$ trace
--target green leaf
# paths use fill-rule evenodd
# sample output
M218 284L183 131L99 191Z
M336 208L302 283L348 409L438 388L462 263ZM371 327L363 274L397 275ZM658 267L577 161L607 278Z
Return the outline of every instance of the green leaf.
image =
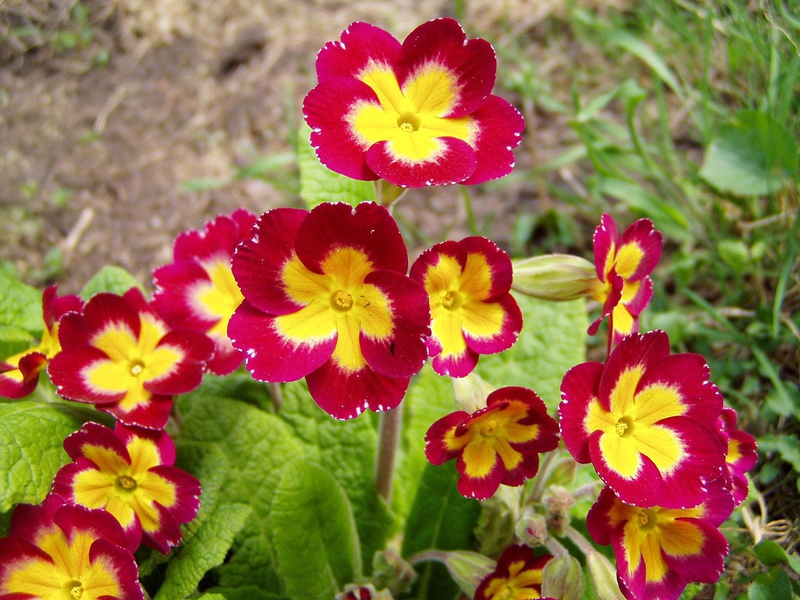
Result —
M782 189L798 176L798 145L792 134L780 123L767 114L756 111L741 111L734 122L722 127L707 149L703 164L699 174L708 183L721 191L747 196L756 196L774 193Z
M227 600L291 600L287 596L274 594L269 592L266 592L255 586L243 586L235 588L226 588L220 587L210 588L209 592L221 595Z
M21 352L30 348L34 341L35 341L31 334L17 327L5 326L0 326L0 361L4 360Z
M792 587L791 580L786 572L779 568L773 568L767 573L762 573L758 574L748 588L748 596L749 600L793 600L795 598Z
M403 420L400 445L398 452L392 495L392 506L402 521L409 515L422 475L428 463L424 453L426 432L435 421L454 411L456 407L452 382L450 378L437 375L428 362L412 381L401 405L403 412Z
M300 175L300 195L308 208L312 208L323 202L344 202L354 206L361 202L375 200L375 192L372 182L356 180L339 174L332 171L320 163L313 148L310 143L310 129L307 125L303 124L299 132L298 163Z
M684 98L684 93L680 83L661 57L656 53L654 49L640 39L625 31L619 30L614 30L607 35L607 41L629 52L647 64L676 94L680 98Z
M763 455L772 452L778 452L785 461L791 464L793 468L796 472L800 473L800 441L793 436L789 435L772 434L763 436L758 439L758 451Z
M374 468L377 434L368 417L341 421L333 419L318 406L310 396L305 382L300 381L283 385L283 400L277 415L291 426L295 434L307 447L310 460L322 466L338 483L344 490L353 508L361 545L363 561L362 567L365 572L371 572L374 553L385 548L394 520L385 503L378 495L374 486Z
M779 544L772 540L763 540L754 546L753 552L762 564L771 567L788 562L788 556L785 550Z
M337 590L359 579L361 572L360 548L350 505L344 492L333 477L323 467L295 460L287 467L273 499L271 519L279 572L283 577L288 595L295 600L333 600Z
M219 584L225 587L255 585L267 591L281 592L281 585L273 560L274 550L270 541L271 529L269 516L270 506L285 464L296 458L307 456L307 451L295 437L284 421L247 403L196 392L179 398L180 410L184 420L181 430L180 445L216 445L227 459L226 476L220 492L229 503L250 505L254 509L234 542L231 558L218 568Z
M67 436L81 427L82 421L75 413L56 405L45 405L28 401L20 401L12 403L0 403L0 500L0 513L9 511L16 503L37 503L43 500L50 488L53 478L60 467L69 462L69 457L63 449L63 441Z
M481 357L477 369L478 374L496 387L521 386L533 389L546 403L550 411L554 412L560 400L560 384L564 374L575 365L585 361L587 319L584 300L559 303L546 302L515 294L523 315L523 329L516 344L509 350L500 354Z
M145 291L138 281L127 271L121 267L110 265L102 267L99 272L95 274L82 290L80 295L84 300L88 300L94 295L101 292L110 292L115 294L122 295L132 288L137 287L143 292Z
M38 290L19 281L16 277L5 270L0 270L0 317L0 324L21 329L29 333L37 339L41 338L43 330L42 301L42 293Z
M439 466L428 464L423 474L405 531L401 556L407 559L419 552L430 549L447 550L471 550L474 541L473 534L480 512L480 503L476 500L464 498L457 490L458 473L453 460ZM442 565L425 562L421 568L417 599L422 600L444 600L457 597L459 589Z

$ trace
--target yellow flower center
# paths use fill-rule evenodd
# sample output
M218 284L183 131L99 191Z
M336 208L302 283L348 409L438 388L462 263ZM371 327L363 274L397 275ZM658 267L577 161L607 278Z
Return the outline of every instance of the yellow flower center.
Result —
M135 479L127 475L120 475L117 480L117 486L125 491L134 491L137 487L137 483Z
M614 427L616 434L622 438L626 438L631 436L634 430L634 423L633 419L629 416L622 416L617 422Z
M349 292L339 289L332 296L332 306L335 310L342 311L347 311L353 307L353 300L352 296Z
M130 372L132 376L137 377L144 371L144 362L140 359L133 359L130 364Z
M648 531L654 529L658 523L658 513L653 509L641 509L637 515L637 520L640 530Z
M497 421L493 419L487 421L481 425L480 430L481 435L485 437L494 437L497 427Z
M84 592L84 589L81 582L76 580L71 580L65 585L65 589L69 591L69 596L75 600L81 600Z
M461 307L463 303L461 296L457 291L453 290L446 292L442 298L442 306L448 310L453 311Z
M410 112L405 112L398 117L397 122L398 127L405 132L412 133L418 130L421 124L420 119L417 115L409 111Z

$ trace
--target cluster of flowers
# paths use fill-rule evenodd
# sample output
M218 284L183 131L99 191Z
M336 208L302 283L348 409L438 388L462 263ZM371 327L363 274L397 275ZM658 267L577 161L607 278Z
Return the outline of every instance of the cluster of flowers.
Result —
M256 217L247 211L241 210L208 223L202 232L192 231L181 234L174 244L174 262L153 272L157 290L149 303L136 287L121 295L100 292L85 303L77 296L58 297L55 285L43 293L44 332L40 344L0 363L0 396L19 399L33 392L45 367L59 395L69 400L92 404L115 418L113 429L91 421L64 440L64 449L73 462L62 467L55 476L50 493L41 505L17 505L12 515L9 536L0 540L0 596L49 597L142 599L143 595L133 554L142 543L166 555L182 540L180 525L193 520L197 513L201 490L199 480L173 465L176 457L174 442L165 430L175 396L196 389L206 371L227 375L242 363L241 354L233 348L226 334L227 320L242 298L229 269L234 247L247 234Z
M64 447L73 462L57 472L50 496L39 506L20 505L13 514L9 537L0 540L0 595L54 597L66 589L74 597L143 598L132 553L142 542L164 553L181 541L180 524L193 520L199 505L200 482L174 466L175 445L165 431L175 396L197 388L205 372L227 375L244 363L255 379L276 383L305 379L316 404L338 420L397 407L428 357L437 374L463 378L473 371L481 354L499 353L513 346L523 325L520 309L510 292L516 273L508 254L488 239L476 236L439 243L422 253L409 268L408 252L392 214L380 204L322 204L311 210L277 208L257 217L243 208L175 239L173 263L154 271L155 293L149 303L137 288L120 296L102 292L84 303L75 296L58 298L54 287L43 292L44 335L40 345L0 363L0 395L16 399L30 394L44 368L64 399L93 404L117 420L113 429L91 422L65 440ZM492 497L501 485L520 486L539 471L539 454L555 450L561 438L577 463L591 463L606 486L586 519L594 541L614 546L621 589L628 598L677 598L688 581L715 581L728 545L717 528L748 493L744 472L755 463L755 441L736 428L736 413L725 407L702 356L671 353L665 332L639 333L639 316L653 295L650 275L661 254L661 236L648 220L639 220L620 235L612 218L605 214L594 238L595 262L591 272L579 266L578 289L557 299L585 295L603 304L601 316L588 330L593 335L606 317L610 318L608 361L579 364L564 376L558 424L536 393L520 386L496 389L476 411L456 411L433 424L426 435L426 455L434 465L456 459L461 494L481 500ZM317 60L318 85L307 96L303 107L320 161L333 170L353 178L384 181L400 187L482 182L509 174L524 123L518 111L491 92L497 67L493 50L485 40L469 39L453 19L441 19L418 26L402 43L372 24L356 23L321 50ZM544 566L552 557L515 543L502 554L495 570L476 587L475 600L539 597ZM368 592L350 589L348 597L363 598Z

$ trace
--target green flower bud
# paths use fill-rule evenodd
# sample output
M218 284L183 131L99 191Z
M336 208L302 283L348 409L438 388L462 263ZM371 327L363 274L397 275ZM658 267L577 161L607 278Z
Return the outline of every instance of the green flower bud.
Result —
M549 527L557 536L561 537L565 536L564 529L570 522L569 510L575 504L575 500L567 489L561 486L553 485L548 488L543 497L542 501L547 512L547 522Z
M512 487L500 485L496 493L490 498L481 502L481 512L475 532L479 545L480 552L488 556L498 556L512 542L516 523L519 516L519 509L522 493L522 487Z
M528 506L524 508L515 528L516 537L523 543L533 548L538 546L542 546L548 537L547 524L545 517L543 515L537 514L532 506Z
M596 596L605 600L626 600L619 588L617 581L615 568L605 556L596 551L587 552L586 559L590 578L596 593Z
M447 553L444 562L451 576L465 594L472 598L480 582L496 569L496 562L484 555L478 553L466 551L452 551Z
M413 567L396 552L390 549L376 553L373 560L373 575L372 580L379 589L388 588L394 596L398 596L410 589L416 577Z
M556 598L560 600L581 600L584 596L586 585L581 566L577 559L568 554L549 560L543 569L542 596Z
M472 372L464 378L452 378L456 400L461 409L471 414L481 409L486 408L488 395L496 389L476 374Z
M513 280L512 289L529 296L547 301L567 301L588 296L592 288L600 283L598 279L594 265L587 260L580 257L563 254L552 254L524 259L513 264Z

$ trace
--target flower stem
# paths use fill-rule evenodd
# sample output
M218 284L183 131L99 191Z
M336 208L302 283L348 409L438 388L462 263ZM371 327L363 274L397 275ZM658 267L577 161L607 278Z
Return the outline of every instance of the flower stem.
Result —
M402 407L381 412L378 436L378 445L375 464L374 481L376 490L383 499L388 502L391 496L396 455L399 442L402 420Z
M596 551L590 542L578 531L570 525L564 526L564 532L569 539L586 555Z

